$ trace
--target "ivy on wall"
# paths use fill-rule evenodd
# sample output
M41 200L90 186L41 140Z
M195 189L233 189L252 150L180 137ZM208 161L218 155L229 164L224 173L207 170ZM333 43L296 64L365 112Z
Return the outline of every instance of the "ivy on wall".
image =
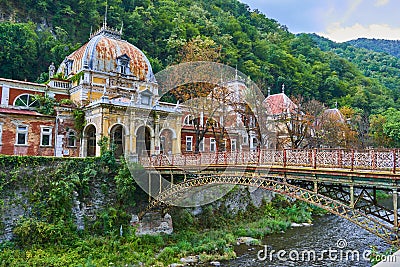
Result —
M71 239L75 238L78 233L73 212L74 197L83 202L93 199L96 188L100 188L106 201L104 206L96 212L96 220L92 221L86 218L85 227L87 233L105 235L118 232L120 226L129 224L130 215L126 211L131 210L135 203L127 194L134 194L136 186L133 179L127 169L125 162L118 162L109 158L113 156L107 153L108 157L88 158L67 158L20 156L0 156L0 199L13 199L14 204L22 206L24 210L24 216L19 220L13 230L17 243L24 246L47 243L64 243ZM4 201L0 201L0 219L8 208ZM128 197L126 202L121 197Z

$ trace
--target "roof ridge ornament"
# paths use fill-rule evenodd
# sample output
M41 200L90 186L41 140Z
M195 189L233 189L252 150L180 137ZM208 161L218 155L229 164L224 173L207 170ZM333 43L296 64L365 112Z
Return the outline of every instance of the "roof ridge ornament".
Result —
M122 35L123 23L120 30L111 28L112 27L108 27L107 23L108 5L106 1L106 7L104 19L102 27L98 30L92 34L91 32L89 40L96 36L101 35L102 35L116 39L120 40Z
M104 16L103 27L105 30L107 27L107 17L108 7L108 3L106 0L105 18Z

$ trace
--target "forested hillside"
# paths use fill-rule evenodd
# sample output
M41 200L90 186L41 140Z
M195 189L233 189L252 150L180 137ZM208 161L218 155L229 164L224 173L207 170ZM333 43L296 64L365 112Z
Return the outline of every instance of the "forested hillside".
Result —
M369 74L362 71L354 64L334 53L321 51L310 36L304 35L296 36L287 31L286 27L256 11L251 11L248 6L236 0L112 0L108 2L108 25L118 28L123 24L123 38L134 44L145 52L149 58L156 72L171 64L177 63L179 52L186 42L196 37L212 43L221 48L220 61L233 67L237 65L238 69L252 78L265 93L270 86L272 93L279 92L283 82L289 95L302 95L307 98L314 98L332 106L336 100L341 105L362 109L366 114L377 113L390 107L397 107L396 91L397 87L396 63L390 67L390 76L380 80ZM6 20L14 21L0 23L0 77L42 82L47 80L47 68L52 61L57 65L72 51L88 40L91 29L95 30L100 27L104 17L106 1L100 0L62 0L58 1L46 0L35 1L27 0L12 1L0 0L2 11Z
M355 47L352 42L340 43L336 43L325 38L314 34L309 35L323 51L332 52L339 56L348 60L357 66L362 71L365 76L373 78L377 80L391 91L394 100L398 101L400 90L400 58L395 57L382 52L377 52L364 48Z
M392 40L376 39L358 38L360 39L352 40L345 43L352 45L356 47L363 48L377 52L382 52L387 53L398 58L400 58L400 40Z

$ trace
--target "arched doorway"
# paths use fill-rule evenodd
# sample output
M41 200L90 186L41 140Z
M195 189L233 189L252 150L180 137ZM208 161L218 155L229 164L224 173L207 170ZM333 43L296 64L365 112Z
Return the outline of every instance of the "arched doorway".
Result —
M163 129L160 134L160 153L167 154L172 154L173 148L173 144L172 140L174 136L174 133L169 129Z
M86 154L88 157L92 157L96 156L96 129L93 125L89 125L86 129L86 135L85 133L87 147L86 148Z
M150 155L151 143L151 135L149 127L145 126L140 126L137 131L136 136L136 151L138 155L139 156L143 156L147 155L148 156Z
M114 150L114 155L117 159L121 157L124 153L124 130L122 125L119 124L112 127L110 133L110 140L111 140L110 144L113 146Z

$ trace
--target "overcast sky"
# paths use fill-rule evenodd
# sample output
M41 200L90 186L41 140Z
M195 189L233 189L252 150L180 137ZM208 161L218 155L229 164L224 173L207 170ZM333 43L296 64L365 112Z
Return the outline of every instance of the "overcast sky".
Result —
M316 33L337 42L342 42L363 37L381 39L400 40L400 0L239 0L249 5L251 9L258 9L268 17L277 20L279 23L287 26L290 32L295 33Z

